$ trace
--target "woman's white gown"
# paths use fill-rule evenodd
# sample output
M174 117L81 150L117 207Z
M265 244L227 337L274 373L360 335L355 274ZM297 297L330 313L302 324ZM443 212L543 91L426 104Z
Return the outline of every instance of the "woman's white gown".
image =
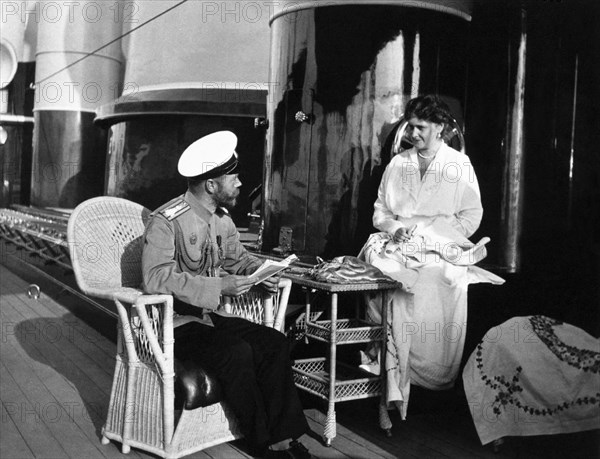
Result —
M404 287L390 295L389 328L386 363L388 377L387 404L395 403L405 419L411 383L430 389L440 390L452 387L457 376L465 342L467 315L467 286L474 282L502 283L503 279L472 265L485 255L485 247L478 248L476 253L462 251L474 246L468 239L478 228L483 214L478 183L472 164L467 156L443 144L421 180L417 155L415 148L394 156L385 171L380 185L373 218L374 226L382 232L371 235L361 252L360 257L378 267L385 273L403 283ZM372 320L381 324L381 296L369 297L367 315ZM391 238L398 228L417 225L410 243L397 244Z

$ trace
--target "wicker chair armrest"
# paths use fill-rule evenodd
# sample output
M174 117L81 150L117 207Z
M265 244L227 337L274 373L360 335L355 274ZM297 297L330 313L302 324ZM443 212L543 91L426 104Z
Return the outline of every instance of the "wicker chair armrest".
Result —
M164 376L169 376L174 374L174 353L173 310L173 297L170 295L158 294L154 295L148 294L144 294L137 297L134 304L141 322L143 328L155 358ZM148 305L158 306L163 305L162 316L162 332L163 340L162 347L149 319L146 307Z
M172 296L165 294L145 294L142 290L133 288L120 288L122 289L112 291L112 298L125 303L134 304L142 304L146 305L153 304L164 304L170 299L172 303Z
M111 292L113 300L117 300L123 303L131 304L135 304L136 300L141 296L145 294L140 289L128 288L121 288L123 289L116 290Z
M283 332L285 317L287 310L288 303L291 290L292 286L292 280L285 278L281 278L279 282L280 293L279 294L279 305L276 316L274 317L274 321L273 328Z
M136 305L154 305L165 304L165 314L167 313L167 309L171 309L169 311L172 317L173 311L173 296L168 294L145 294L145 293L140 296L136 297L134 304Z
M162 294L155 295L149 294L138 296L134 304L141 322L143 329L161 374L163 395L163 425L164 437L170 440L174 430L175 417L174 416L174 400L175 396L174 389L175 374L174 355L173 303L173 296ZM148 304L158 308L162 304L162 348L148 316L147 309Z
M282 277L279 282L279 293L277 298L278 304L277 312L275 316L275 303L274 301L275 295L271 295L261 290L260 293L262 297L262 308L263 312L262 325L275 328L279 331L283 331L283 326L292 284L291 280ZM234 297L226 296L224 295L222 298L224 310L229 313L235 313L233 305L235 301Z
M81 291L85 294L89 296L105 299L109 300L114 299L114 293L112 290L100 289L87 286L83 281L77 279L78 286L79 286ZM75 270L76 278L81 275Z
M158 338L154 329L151 325L146 309L147 305L163 306L161 313L161 324L163 328L163 341L173 341L173 299L171 295L160 295L144 294L141 290L132 288L122 288L112 292L112 298L116 304L121 329L124 342L130 361L138 361L139 357L135 346L134 331L130 322L130 315L129 311L132 306L136 309L142 328L157 362L165 362L165 359L173 360L172 344L170 352L168 348L163 351L160 347Z

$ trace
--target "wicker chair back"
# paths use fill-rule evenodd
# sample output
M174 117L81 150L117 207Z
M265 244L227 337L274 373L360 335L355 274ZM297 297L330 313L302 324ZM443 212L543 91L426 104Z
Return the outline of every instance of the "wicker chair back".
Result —
M139 289L142 282L141 264L142 242L145 224L150 213L148 209L131 201L114 197L97 197L80 204L73 212L69 220L67 232L70 255L78 285L85 294L111 299L116 291L127 289Z

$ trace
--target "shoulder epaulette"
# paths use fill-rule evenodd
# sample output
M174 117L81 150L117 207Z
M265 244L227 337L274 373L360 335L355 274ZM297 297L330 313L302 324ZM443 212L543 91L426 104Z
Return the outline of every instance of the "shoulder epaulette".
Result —
M190 205L186 201L182 199L178 199L167 207L159 211L168 221L171 221L188 211L190 209Z

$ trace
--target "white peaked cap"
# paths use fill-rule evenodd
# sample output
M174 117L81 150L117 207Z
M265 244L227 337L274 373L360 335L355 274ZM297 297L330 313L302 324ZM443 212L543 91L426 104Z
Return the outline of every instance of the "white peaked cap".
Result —
M180 158L178 164L178 171L183 177L215 178L223 175L235 173L238 163L235 149L237 145L237 137L232 131L219 131L205 136L194 142L184 150Z

